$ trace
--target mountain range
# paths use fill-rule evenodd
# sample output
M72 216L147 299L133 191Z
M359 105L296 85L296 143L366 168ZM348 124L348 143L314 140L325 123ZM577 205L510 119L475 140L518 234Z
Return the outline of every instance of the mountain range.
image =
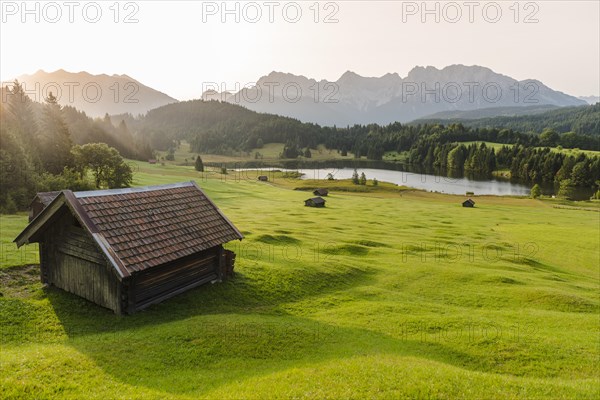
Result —
M526 107L546 105L560 107L586 105L587 101L551 89L538 80L532 79L519 81L515 79L495 72L488 68L479 66L452 65L441 69L430 67L414 67L404 79L396 73L389 73L380 77L364 77L348 70L337 81L331 82L324 80L318 81L302 76L278 72L274 72L260 78L255 85L243 88L235 93L227 92L207 91L201 96L205 100L218 100L238 104L259 112L266 112L296 118L304 122L313 122L325 125L339 125L343 126L355 124L406 122L441 112L478 110L489 108L500 109L504 107Z
M205 91L200 97L204 100L217 100L240 105L254 111L279 115L328 126L344 126L356 124L407 122L437 114L454 116L466 113L472 118L522 114L537 110L547 110L553 107L579 106L594 102L594 98L577 98L552 89L535 79L519 81L481 66L452 65L441 69L430 67L414 67L404 79L398 73L389 73L379 77L364 77L348 70L336 81L318 80L282 72L272 72L236 92ZM85 72L74 73L61 70L50 72L40 70L33 74L18 76L32 99L41 102L51 91L60 104L73 106L92 117L129 113L133 115L144 114L153 109L178 101L174 98L145 85L127 75L95 75Z
M588 104L592 105L597 103L600 102L600 96L580 96L579 99L582 100L586 101Z
M16 78L24 87L30 98L35 101L43 102L50 92L57 98L58 103L64 106L72 106L92 117L101 117L107 113L111 115L129 113L133 115L143 114L152 109L171 103L177 102L177 100L163 93L145 85L126 75L94 75L87 72L72 73L61 69L54 72L47 72L40 70L30 75L22 75Z

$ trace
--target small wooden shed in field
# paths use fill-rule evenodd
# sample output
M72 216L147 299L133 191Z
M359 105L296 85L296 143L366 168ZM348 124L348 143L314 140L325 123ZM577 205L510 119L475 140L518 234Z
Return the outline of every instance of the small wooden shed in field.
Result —
M462 206L465 207L471 207L471 208L475 206L475 202L471 199L470 198L468 199L462 203Z
M235 240L240 240L244 237L194 182L136 188L82 192L61 191L40 212L33 212L33 219L15 240L17 246L39 242L40 260L41 281L78 295L118 313L132 313L205 283L224 279L233 272L234 253L223 249L223 244ZM51 196L41 193L35 198L42 202Z
M319 197L316 197L312 198L305 200L305 206L314 207L325 207L325 205L326 201L323 198Z
M262 176L258 176L258 180L263 182L267 182L268 180L268 176L264 175L260 175Z
M328 196L328 192L329 193L327 189L321 188L322 189L317 189L312 193L316 196Z
M29 222L31 222L38 214L42 212L44 208L54 200L60 193L60 191L55 191L51 192L41 192L36 195L33 200L30 204L29 211Z

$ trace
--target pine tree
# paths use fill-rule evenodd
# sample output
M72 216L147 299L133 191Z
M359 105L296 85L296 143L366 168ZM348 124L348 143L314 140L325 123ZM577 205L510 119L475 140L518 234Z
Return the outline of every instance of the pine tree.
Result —
M367 181L367 180L366 176L364 172L362 172L360 176L359 184L362 185L366 185Z
M352 183L356 185L360 184L359 177L358 173L356 169L355 168L352 177Z
M50 92L45 104L40 135L41 149L42 154L41 157L44 168L51 173L56 174L60 174L65 167L71 167L74 165L71 150L73 144L68 127L62 115L62 108L57 102L57 98Z
M575 192L575 188L572 181L569 179L565 179L560 182L560 187L558 192L558 196L565 199L572 200L574 197Z
M203 162L200 156L198 155L195 161L195 170L200 172L204 172L204 169Z
M175 159L175 149L172 147L170 147L167 152L166 159L168 161L174 161Z

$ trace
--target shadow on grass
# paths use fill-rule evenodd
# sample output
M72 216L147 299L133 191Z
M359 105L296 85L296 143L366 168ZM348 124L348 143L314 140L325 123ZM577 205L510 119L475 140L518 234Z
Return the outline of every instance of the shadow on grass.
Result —
M226 315L198 316L157 326L146 325L136 329L88 336L82 338L74 337L68 343L91 360L99 367L116 380L132 386L141 386L171 394L205 395L220 388L277 373L285 369L311 367L323 363L331 363L358 356L383 354L424 358L470 370L479 371L493 370L495 366L493 357L480 357L456 350L452 344L426 343L413 338L401 339L364 329L343 327L289 315L228 314Z
M461 347L468 348L469 343L456 343L467 338L456 338L442 343L419 340L423 332L400 330L391 335L363 328L345 327L292 315L282 311L279 305L372 283L375 272L341 265L333 272L313 271L293 271L286 275L278 275L269 283L267 271L252 271L252 275L238 274L235 279L222 284L202 286L135 315L120 317L79 297L55 288L38 288L32 299L11 299L8 314L18 313L20 307L27 308L28 314L41 324L48 319L67 334L58 340L80 352L117 381L128 385L144 387L170 394L190 394L199 396L229 385L273 374L286 369L308 367L364 355L388 354L423 358L474 371L506 373L491 355L485 356L459 351ZM58 339L49 337L38 337L40 343ZM30 302L37 303L35 308L28 307Z

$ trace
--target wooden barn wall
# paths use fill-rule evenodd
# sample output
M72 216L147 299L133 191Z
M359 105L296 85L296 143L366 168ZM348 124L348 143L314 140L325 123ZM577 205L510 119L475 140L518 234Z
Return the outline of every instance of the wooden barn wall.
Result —
M89 235L77 223L73 216L66 212L46 234L44 247L44 267L42 273L46 275L47 282L57 287L80 296L116 312L120 312L119 295L119 281Z
M173 296L195 286L220 278L219 262L223 247L216 247L166 265L149 269L135 274L132 287L129 289L130 311L138 310Z

